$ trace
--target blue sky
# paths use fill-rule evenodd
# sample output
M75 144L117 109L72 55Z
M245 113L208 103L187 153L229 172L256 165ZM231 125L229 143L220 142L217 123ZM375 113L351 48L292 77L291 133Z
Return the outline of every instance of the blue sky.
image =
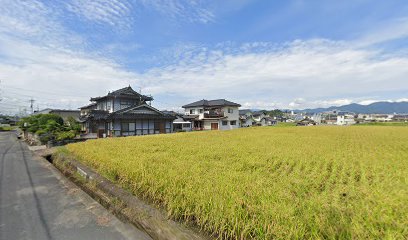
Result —
M152 94L155 99L153 103L157 108L179 110L181 105L200 99L226 98L249 108L305 108L347 104L354 102L366 104L375 101L408 101L408 47L408 1L372 1L364 0L342 1L276 1L226 0L222 1L182 0L96 0L92 1L76 0L0 0L0 98L0 111L8 113L18 112L29 106L28 99L35 98L35 107L76 108L87 103L91 96L105 95L108 91L130 85L146 94Z

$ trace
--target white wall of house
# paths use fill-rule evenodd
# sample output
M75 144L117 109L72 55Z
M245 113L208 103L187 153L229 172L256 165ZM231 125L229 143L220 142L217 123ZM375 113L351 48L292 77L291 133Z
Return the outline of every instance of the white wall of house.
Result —
M95 109L100 110L109 111L110 113L113 112L114 108L113 104L113 100L111 99L106 99L108 100L101 101L97 103L97 108Z
M228 118L228 120L232 121L234 120L238 121L239 119L239 112L238 107L223 107L222 110L224 112L224 116Z
M220 122L219 129L222 130L230 130L239 128L239 120L233 120L225 119L221 119Z
M261 122L261 121L265 116L266 118L266 115L262 113L262 114L255 116L253 116L253 119L257 122Z
M338 117L337 115L337 120L336 125L351 125L356 123L354 119L354 116L344 115L339 115Z
M204 130L211 130L211 123L217 123L218 125L218 130L220 127L220 121L218 120L204 120L203 126Z
M202 107L193 107L191 108L185 108L185 115L199 115L199 119L205 118L204 117L204 108Z
M254 122L252 118L248 118L244 120L241 127L248 127L253 126Z

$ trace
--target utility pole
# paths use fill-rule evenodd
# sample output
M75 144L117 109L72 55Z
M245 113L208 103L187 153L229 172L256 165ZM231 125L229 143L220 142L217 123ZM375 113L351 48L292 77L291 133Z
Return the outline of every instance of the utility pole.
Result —
M34 112L34 104L35 100L32 98L28 101L30 102L31 114L35 113Z

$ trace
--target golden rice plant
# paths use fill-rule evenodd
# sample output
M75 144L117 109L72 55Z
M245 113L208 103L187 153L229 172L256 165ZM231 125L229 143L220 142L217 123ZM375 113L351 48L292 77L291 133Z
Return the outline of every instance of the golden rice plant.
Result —
M408 232L408 128L371 126L359 127L288 127L284 128L268 127L250 128L227 131L198 132L136 137L101 139L68 145L68 150L78 157L82 162L91 166L99 172L137 195L165 209L172 218L194 224L218 239L407 239Z

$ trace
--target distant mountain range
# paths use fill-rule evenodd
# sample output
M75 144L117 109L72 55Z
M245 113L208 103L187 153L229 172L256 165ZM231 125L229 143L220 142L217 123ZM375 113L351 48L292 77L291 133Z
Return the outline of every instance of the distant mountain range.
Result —
M294 110L294 112L320 113L328 111L332 111L334 110L351 112L356 113L361 113L372 114L376 113L381 114L406 113L408 113L408 102L377 102L367 105L356 104L356 103L340 106L334 106L326 108L305 109L303 110Z

